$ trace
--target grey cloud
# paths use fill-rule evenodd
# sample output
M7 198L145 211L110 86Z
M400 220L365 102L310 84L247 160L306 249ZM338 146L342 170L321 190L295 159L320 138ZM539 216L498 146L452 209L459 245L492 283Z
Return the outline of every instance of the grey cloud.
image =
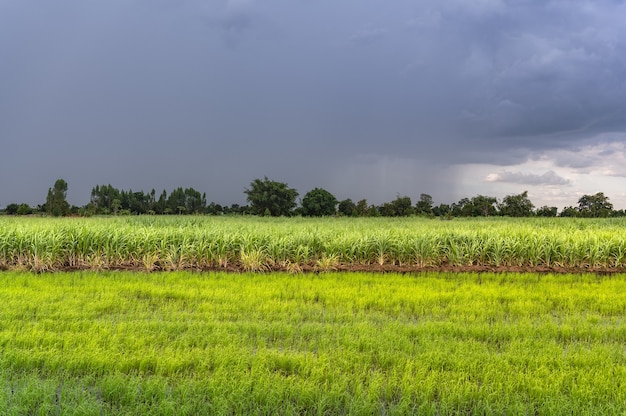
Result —
M252 26L253 22L253 17L251 13L247 12L237 11L239 12L230 12L218 20L219 25L225 32L230 33L235 33L239 34Z
M574 170L580 174L595 172L602 172L604 175L621 177L626 176L626 134L622 133L609 133L598 135L575 147L568 149L549 151L544 153L543 157L552 160L556 166L569 168Z
M613 149L607 149L598 152L598 156L601 157L610 156L615 154L617 150Z
M362 30L354 34L350 38L350 44L358 46L365 46L370 45L378 41L386 36L387 31L383 29L379 28L369 29Z
M473 77L474 88L470 87L469 92L474 101L466 110L479 115L473 120L460 123L478 133L492 137L511 136L525 136L529 138L573 130L586 130L587 135L598 131L614 120L604 120L599 124L594 123L624 103L623 95L626 85L622 75L626 62L621 54L616 54L616 48L622 49L626 43L626 37L613 27L605 28L604 13L600 16L583 13L584 8L570 7L564 8L555 2L543 8L548 14L537 13L532 19L528 14L537 7L510 6L486 25L491 35L489 39L478 37L472 38L472 47L461 67ZM552 140L534 142L533 146L560 146L566 143L556 135ZM477 72L472 70L476 65L476 55L484 58ZM557 17L564 23L555 28L553 19ZM510 107L502 107L502 102L512 103ZM624 124L623 118L619 116L619 123ZM508 24L498 24L503 20Z
M207 24L211 27L216 28L219 32L223 40L225 45L232 48L238 46L247 33L251 31L257 23L257 17L252 11L244 9L228 10L220 13L211 14L206 17Z
M275 20L281 13L267 12L272 8L263 7L263 4L252 1L242 0L240 1L212 2L204 4L200 2L196 10L202 17L207 26L217 33L226 47L230 49L238 48L242 43L268 42L274 42L281 36L277 36L280 31L277 27Z
M3 160L0 164L0 193L15 195L11 200L41 201L40 193L27 197L29 189L47 189L57 176L65 176L72 194L89 195L85 186L103 182L136 189L156 187L193 186L206 191L218 202L242 202L242 188L255 176L269 175L303 186L333 187L334 193L366 198L384 198L388 177L414 176L401 191L415 183L416 192L454 188L453 165L482 162L506 167L549 152L556 165L589 169L600 165L609 152L591 156L580 148L598 141L602 132L626 131L626 5L607 0L572 2L559 1L412 1L348 0L340 2L282 1L114 0L98 2L32 0L0 3L0 80L0 137ZM20 183L7 180L26 165L32 176ZM372 163L354 162L356 154L372 155ZM438 166L439 175L430 175L421 166ZM356 171L349 179L337 180L329 172L344 176ZM363 195L350 195L352 189L360 189ZM626 141L621 135L611 140Z
M441 22L442 17L441 12L434 10L425 10L427 11L422 11L416 16L408 20L406 24L410 27L425 28L433 28L439 26Z
M562 177L550 170L541 175L529 173L505 171L498 173L488 175L486 179L489 182L500 182L531 185L567 185L571 184L571 180Z

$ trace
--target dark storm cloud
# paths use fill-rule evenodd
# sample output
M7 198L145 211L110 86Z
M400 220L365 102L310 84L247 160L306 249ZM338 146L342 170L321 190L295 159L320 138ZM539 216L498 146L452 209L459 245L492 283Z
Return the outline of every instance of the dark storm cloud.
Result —
M495 28L491 33L493 41L479 39L471 47L462 66L480 88L471 92L477 96L474 103L468 102L465 109L468 116L463 124L488 137L507 137L523 139L532 147L549 147L562 145L578 135L601 130L612 123L624 126L624 92L625 86L623 48L624 37L617 26L604 26L613 19L606 8L603 12L596 10L595 3L582 3L572 8L570 4L551 2L542 7L523 9L512 7L493 16L494 21L507 20L507 25L486 24ZM510 141L488 141L511 146ZM527 14L533 10L535 14L532 20ZM610 3L604 5L609 9L613 8ZM554 134L574 132L558 136Z
M237 47L243 40L259 36L259 31L267 28L269 20L265 18L263 14L251 7L252 3L246 2L241 2L233 4L231 2L221 9L205 11L205 21L208 26L218 31L225 45L230 48Z
M492 174L487 177L487 181L492 182L500 182L533 185L567 185L571 184L571 180L561 177L553 171L548 171L541 175L522 172L503 171L502 173Z
M613 1L469 1L382 2L378 0L315 1L113 0L105 2L0 0L0 139L2 146L0 173L0 206L16 200L39 204L57 176L67 179L73 203L84 204L93 184L110 183L121 188L169 190L177 186L192 186L208 193L208 199L224 203L243 202L243 189L254 178L266 175L298 187L301 194L318 185L338 195L382 201L403 194L431 193L438 201L456 199L454 164L483 163L511 166L550 151L560 166L598 165L603 158L575 152L603 133L623 131L626 126L626 5ZM568 160L558 160L556 150L567 150Z
M387 31L383 29L365 29L353 34L350 38L350 43L357 46L365 46L370 45L384 37Z

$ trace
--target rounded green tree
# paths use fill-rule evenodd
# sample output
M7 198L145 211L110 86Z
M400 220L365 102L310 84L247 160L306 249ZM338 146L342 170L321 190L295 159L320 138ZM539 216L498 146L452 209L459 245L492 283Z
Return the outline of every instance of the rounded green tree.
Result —
M337 199L329 192L320 188L315 188L307 193L302 200L302 211L304 216L328 216L336 214L336 207L338 203Z
M291 215L293 209L296 205L296 200L298 193L295 189L289 188L287 184L270 180L266 176L264 180L256 179L252 181L249 188L246 188L244 192L247 196L247 200L250 204L252 212L257 215L286 216Z

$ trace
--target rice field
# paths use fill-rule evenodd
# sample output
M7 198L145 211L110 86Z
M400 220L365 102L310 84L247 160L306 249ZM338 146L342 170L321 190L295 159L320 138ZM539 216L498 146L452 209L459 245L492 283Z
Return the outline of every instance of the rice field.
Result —
M354 415L545 414L624 414L626 410L626 246L625 219L459 219L444 221L419 218L360 218L148 217L28 218L0 217L0 403L0 415L183 415L350 414ZM540 270L544 273L445 273L440 270ZM338 273L334 270L374 270L388 273Z
M7 271L0 273L0 409L6 415L83 415L312 414L392 415L407 414L441 415L454 414L622 414L626 409L626 275L562 274L425 273L413 274L326 273L316 274L192 272L144 273L113 271L40 274Z
M28 218L0 217L0 269L34 271L131 269L148 271L199 270L284 271L329 271L339 269L417 270L427 268L491 267L496 268L546 268L587 271L592 270L626 271L626 219L604 219L538 218L516 219L505 218L459 219L448 221L419 218L270 218L248 217L142 217L66 218Z

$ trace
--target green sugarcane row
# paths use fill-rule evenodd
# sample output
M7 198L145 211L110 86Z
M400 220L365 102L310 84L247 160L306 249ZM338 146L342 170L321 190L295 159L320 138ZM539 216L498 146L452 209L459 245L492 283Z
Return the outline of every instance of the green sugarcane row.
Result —
M72 268L96 270L125 267L147 270L209 269L235 267L249 271L278 270L300 271L306 267L321 270L331 270L342 265L372 265L413 267L460 266L560 267L585 269L626 268L626 219L511 219L503 218L444 221L419 218L395 219L368 218L364 219L342 218L307 219L303 218L215 217L139 217L78 219L0 218L0 268L21 270L48 271Z
M443 414L621 414L626 402L626 275L464 274L424 273L418 275L335 273L295 276L281 272L268 274L80 272L35 275L27 272L0 272L0 408L7 414L167 414L171 415L222 414Z

